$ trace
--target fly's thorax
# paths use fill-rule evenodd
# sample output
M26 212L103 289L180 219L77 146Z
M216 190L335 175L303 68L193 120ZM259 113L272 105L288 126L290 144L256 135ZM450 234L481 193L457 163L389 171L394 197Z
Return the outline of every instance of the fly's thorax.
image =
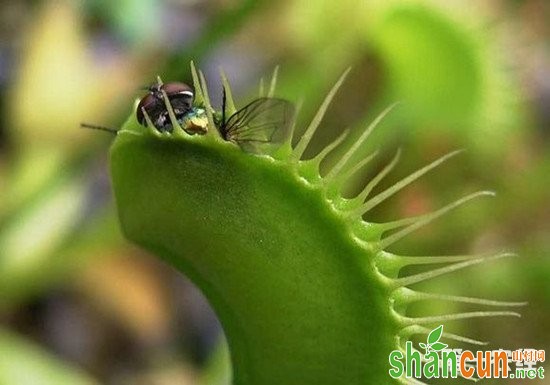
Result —
M208 132L208 118L205 109L198 107L193 107L190 111L181 118L180 122L181 126L187 133L192 135L196 134L203 135Z

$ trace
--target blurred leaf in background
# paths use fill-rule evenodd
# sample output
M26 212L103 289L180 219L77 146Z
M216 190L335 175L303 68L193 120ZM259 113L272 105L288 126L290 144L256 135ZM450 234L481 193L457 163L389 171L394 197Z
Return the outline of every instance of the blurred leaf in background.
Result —
M6 385L10 384L31 385L39 384L44 385L58 385L62 384L83 385L100 385L80 370L72 368L66 363L54 357L33 344L5 330L0 330L0 384Z

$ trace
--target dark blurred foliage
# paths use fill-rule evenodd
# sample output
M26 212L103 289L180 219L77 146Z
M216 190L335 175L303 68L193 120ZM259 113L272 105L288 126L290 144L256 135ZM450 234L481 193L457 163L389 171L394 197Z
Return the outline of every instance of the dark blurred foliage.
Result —
M220 102L219 66L223 66L242 104L257 92L258 82L280 64L279 95L294 100L305 99L299 126L303 129L335 79L350 65L354 68L307 153L310 157L347 127L355 128L351 142L385 106L398 100L403 102L379 127L365 151L381 148L381 155L349 191L354 192L385 165L399 146L404 154L396 171L379 186L378 191L455 147L468 151L374 210L367 219L380 222L431 211L475 189L494 189L497 198L473 203L396 244L395 250L408 255L464 254L507 249L520 256L428 283L430 290L507 300L529 300L521 321L486 320L450 326L465 334L492 340L495 347L549 347L550 339L545 326L550 319L550 23L550 3L540 0L468 2L402 1L251 0L85 1L10 1L0 3L0 272L0 353L0 379L0 385L17 377L18 370L29 374L27 383L54 384L221 384L227 382L227 359L216 318L198 291L175 271L128 245L119 234L107 173L109 135L77 128L81 121L117 127L129 116L142 87L160 75L163 79L189 81L190 59L206 72L215 104ZM414 307L410 312L451 312L449 304L431 304L430 308Z

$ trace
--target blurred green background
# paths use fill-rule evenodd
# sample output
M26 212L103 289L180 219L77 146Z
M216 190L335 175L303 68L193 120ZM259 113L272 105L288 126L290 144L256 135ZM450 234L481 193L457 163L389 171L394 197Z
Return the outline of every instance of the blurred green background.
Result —
M81 121L116 127L130 114L141 87L150 84L158 73L165 80L190 81L189 60L205 70L216 106L220 101L219 65L227 72L238 100L245 102L257 92L258 82L280 64L279 96L295 101L305 99L298 130L303 129L330 87L345 68L352 66L352 71L307 154L311 156L346 128L355 128L350 141L386 106L396 101L403 102L380 126L368 146L383 150L372 168L358 179L357 188L383 166L398 148L403 148L403 160L382 188L442 154L461 147L468 151L374 210L367 220L391 220L432 210L477 189L495 189L497 198L473 203L398 243L393 250L406 255L440 255L512 250L520 257L471 269L422 285L433 291L508 300L529 300L520 320L495 319L448 324L448 329L491 342L491 348L550 348L550 46L550 2L542 0L432 1L290 0L40 1L0 2L0 385L25 384L228 384L227 354L218 320L196 289L175 271L125 242L119 233L107 172L108 149L112 136L78 128ZM432 314L471 309L439 303L411 308L411 314Z

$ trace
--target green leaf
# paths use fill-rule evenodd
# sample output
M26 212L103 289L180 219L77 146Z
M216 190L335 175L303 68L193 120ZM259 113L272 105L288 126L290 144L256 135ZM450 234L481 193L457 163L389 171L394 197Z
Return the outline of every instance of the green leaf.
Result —
M436 342L431 346L432 350L437 351L443 350L443 349L447 348L448 345L440 342Z
M428 348L427 347L426 344L422 343L419 343L419 346L424 349Z
M191 136L182 132L170 136L143 132L133 117L117 135L111 154L111 169L118 210L124 232L128 238L158 254L190 276L203 290L214 306L223 325L230 346L234 383L245 385L299 384L304 385L359 385L365 383L387 383L387 354L372 355L372 350L393 351L395 344L395 329L392 325L393 316L385 298L374 300L364 292L380 291L378 277L343 263L342 255L358 264L376 255L352 239L342 216L336 216L322 189L306 188L297 168L305 168L308 164L276 161L269 157L248 154L235 145L215 136L213 130L202 136ZM335 311L335 302L345 309ZM246 314L246 320L240 320L240 314ZM365 340L369 341L371 349L365 347Z
M428 337L427 342L431 344L433 344L437 342L441 337L443 330L443 325L440 325L439 327L431 331Z

